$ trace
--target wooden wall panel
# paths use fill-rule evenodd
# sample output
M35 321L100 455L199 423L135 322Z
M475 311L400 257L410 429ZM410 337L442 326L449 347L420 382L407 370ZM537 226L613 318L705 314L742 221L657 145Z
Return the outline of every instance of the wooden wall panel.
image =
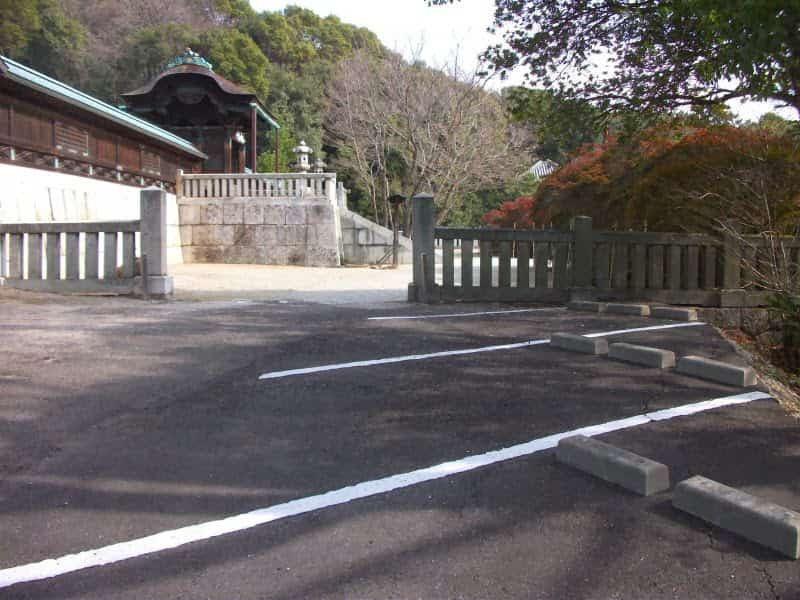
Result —
M14 130L12 134L14 138L26 141L40 147L52 147L53 139L53 125L52 120L41 114L32 112L26 110L16 109L14 116Z
M110 163L116 165L117 161L117 155L116 140L110 136L99 134L95 134L96 152L96 159L101 162Z
M9 122L10 114L10 107L8 104L0 103L0 135L6 136L10 136L10 126Z
M119 164L126 170L133 170L137 171L141 170L141 151L139 146L140 145L121 140L119 143L118 160Z
M81 157L85 157L89 155L89 135L88 130L58 121L56 121L54 134L56 149L62 152L76 155Z
M161 158L159 154L150 150L146 149L142 151L142 171L149 174L161 174Z

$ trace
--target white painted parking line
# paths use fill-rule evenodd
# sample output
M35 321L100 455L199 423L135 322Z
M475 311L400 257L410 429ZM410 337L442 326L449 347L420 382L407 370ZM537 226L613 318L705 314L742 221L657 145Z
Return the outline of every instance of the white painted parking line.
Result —
M272 379L334 370L354 368L428 359L449 356L454 356L484 352L513 349L549 343L549 339L542 339L499 345L414 355L408 355L369 360L358 361L317 366L265 373L260 375L258 379Z
M376 480L359 483L355 485L214 521L201 523L87 551L0 570L0 589L20 583L38 581L86 569L110 564L245 530L279 520L412 486L553 448L565 437L580 435L590 437L716 408L770 398L768 394L760 392L751 392L744 394L736 395L612 421L545 436L525 443Z
M338 363L263 373L257 378L261 380L272 379L337 370L423 360L428 359L514 349L546 344L550 342L548 338L506 344L412 355L407 355L342 363ZM650 331L705 325L705 323L697 321L691 322L652 326L587 334L586 337L596 337Z
M522 313L545 311L559 311L566 310L566 307L544 307L542 308L519 309L507 310L460 313L439 314L425 315L401 316L384 316L368 317L367 320L375 321L394 320L407 320L426 319L449 318L472 317L490 315L500 315Z
M693 322L685 322L661 325L649 326L626 329L614 330L605 332L582 334L586 337L592 338L623 334L653 331L705 325L707 324L698 320Z

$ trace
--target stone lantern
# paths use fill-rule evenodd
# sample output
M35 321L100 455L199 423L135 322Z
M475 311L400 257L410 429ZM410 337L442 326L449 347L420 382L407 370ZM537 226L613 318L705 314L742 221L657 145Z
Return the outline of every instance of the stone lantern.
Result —
M327 166L327 164L323 161L321 156L314 161L313 168L313 173L324 173Z
M308 146L307 146L304 140L301 140L298 146L294 147L292 151L294 152L296 156L295 167L298 172L307 173L310 169L310 156L314 151Z

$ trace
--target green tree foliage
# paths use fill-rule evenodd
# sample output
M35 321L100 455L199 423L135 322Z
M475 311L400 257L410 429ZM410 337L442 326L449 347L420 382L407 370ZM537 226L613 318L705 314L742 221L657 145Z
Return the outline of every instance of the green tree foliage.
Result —
M504 32L505 45L490 48L488 55L495 68L501 72L517 65L526 66L533 81L548 88L560 89L568 95L597 100L612 108L673 108L686 105L714 104L738 97L776 100L800 110L800 2L790 0L496 0L496 27ZM432 4L442 4L450 0L432 0Z
M38 0L0 0L0 53L13 58L20 58L20 54L25 50L33 33L37 32L41 27L38 11Z
M269 82L267 78L267 73L269 62L255 42L246 34L231 28L215 28L207 31L200 36L196 50L205 56L213 65L216 72L256 94L262 101L266 99L269 91Z
M79 80L84 67L86 44L87 40L85 28L77 21L67 16L59 3L55 0L39 0L37 8L39 15L40 27L32 33L24 53L23 61L34 68L52 73L56 78L64 80Z
M758 127L765 130L774 135L798 135L798 122L788 120L773 112L769 112L761 116L758 122Z
M461 204L455 206L444 222L444 225L459 227L476 227L483 226L486 222L486 214L512 198L531 196L535 193L539 185L539 179L532 175L528 174L511 181L506 185L499 187L492 187L465 193Z
M0 0L0 52L32 67L46 72L60 79L71 81L77 81L83 72L86 46L86 31L79 22L67 16L58 0Z
M367 29L343 23L333 15L323 18L309 10L295 6L289 6L283 12L262 12L257 22L251 24L250 34L271 62L294 73L301 73L305 68L321 61L329 64L333 64L350 55L353 51L364 49L376 56L382 55L384 50L376 35Z
M604 124L601 113L586 101L565 98L547 90L533 89L522 87L510 87L503 90L503 96L509 111L515 121L525 124L531 131L536 142L535 154L543 159L550 159L560 163L584 144L598 141L602 134Z
M199 41L195 32L178 23L169 23L158 26L142 28L130 35L123 49L122 56L117 65L120 80L126 86L132 89L152 79L162 72L169 60L180 54L185 47L196 47ZM119 91L130 91L127 89Z

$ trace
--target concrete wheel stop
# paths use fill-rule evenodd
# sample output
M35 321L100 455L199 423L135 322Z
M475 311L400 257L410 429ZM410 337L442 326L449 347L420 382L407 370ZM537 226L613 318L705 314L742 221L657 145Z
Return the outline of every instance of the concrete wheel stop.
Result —
M739 387L749 387L756 385L756 373L751 367L744 367L710 359L698 356L686 356L679 359L677 363L676 372L687 375L716 382Z
M608 353L608 342L603 338L591 338L576 334L564 333L554 333L550 339L550 345L555 348L576 352L595 355L604 355Z
M676 361L674 352L657 348L623 343L612 343L609 347L609 358L648 367L663 369L674 367Z
M556 457L558 461L590 474L603 480L620 486L638 494L646 496L664 491L670 487L668 466L662 464L609 444L590 438L579 435L560 440L556 450Z
M676 487L673 498L673 506L680 510L733 533L748 540L772 549L795 560L800 558L800 513L785 508L739 490L700 476L696 476L679 483Z

